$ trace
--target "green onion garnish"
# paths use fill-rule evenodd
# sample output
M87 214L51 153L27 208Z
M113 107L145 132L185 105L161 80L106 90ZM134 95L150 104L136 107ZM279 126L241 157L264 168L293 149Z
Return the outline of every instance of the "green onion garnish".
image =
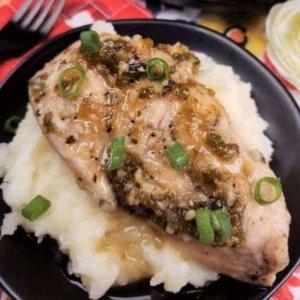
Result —
M89 54L95 53L99 52L101 44L100 41L98 33L95 31L90 30L88 31L84 31L80 33L81 47L83 50L85 52Z
M232 227L229 219L227 215L222 209L220 209L212 211L212 222L214 229L218 232L222 239L223 238L227 238L231 236L232 236Z
M72 67L65 70L60 74L58 83L59 91L60 95L65 96L74 96L78 94L80 92L81 88L86 76L86 74L83 68L79 67Z
M51 202L47 199L44 197L40 195L38 195L27 204L26 205L22 210L22 216L31 221L34 221L42 215L50 208L51 204Z
M183 168L187 165L188 165L188 157L184 149L180 143L179 142L175 142L175 143L167 148L166 147L166 152L169 159L174 169L177 171Z
M14 116L10 118L5 122L4 129L7 133L12 134L16 134L17 126L20 121L21 121L21 117L19 116Z
M167 63L162 59L158 58L152 58L147 62L146 69L148 77L150 81L154 81L161 82L169 78L169 67Z
M214 241L214 231L211 220L211 210L206 208L204 209L200 209L196 211L196 219L197 229L199 234L199 238L202 243L207 244L212 244Z
M119 168L122 166L124 151L125 138L123 137L116 137L112 142L111 147L110 160L109 167L108 165L109 170L114 170Z
M254 197L256 202L262 205L268 205L278 200L282 194L282 187L280 182L277 178L271 177L262 177L256 184L254 190ZM263 199L261 196L261 184L265 182L270 184L274 187L275 191L275 194L273 199L269 200Z
M232 227L229 219L226 213L221 209L216 210L212 211L207 208L202 209L198 209L196 212L196 223L200 241L205 244L213 244L215 239L215 232L217 232L222 239L224 239L232 236Z

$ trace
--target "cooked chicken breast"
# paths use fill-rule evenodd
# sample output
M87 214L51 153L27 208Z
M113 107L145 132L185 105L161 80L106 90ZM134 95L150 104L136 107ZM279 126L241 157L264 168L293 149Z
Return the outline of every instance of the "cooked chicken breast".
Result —
M52 60L30 80L29 87L30 100L39 124L49 141L73 171L80 186L88 191L104 210L113 213L117 205L137 217L149 219L170 237L170 241L186 256L221 273L246 282L268 286L274 282L276 274L286 266L289 262L287 245L290 219L283 195L275 202L269 205L261 205L255 201L253 190L260 179L266 177L276 177L258 150L247 148L242 139L235 131L225 110L215 97L214 91L197 82L195 75L199 72L200 60L182 44L153 46L153 41L137 35L130 39L116 35L101 34L101 49L97 53L87 54L78 41ZM197 212L205 207L211 211L222 210L230 222L233 233L225 238L216 230L213 244L206 244L199 241L199 231L196 220ZM153 58L163 59L169 67L170 77L160 82L149 80L146 70L146 63ZM167 152L174 143L179 143L188 160L188 164L178 170L171 162ZM112 157L112 144L115 138L124 139L124 155L121 166L115 169L109 167ZM261 189L264 199L274 199L274 190L269 184L262 184Z

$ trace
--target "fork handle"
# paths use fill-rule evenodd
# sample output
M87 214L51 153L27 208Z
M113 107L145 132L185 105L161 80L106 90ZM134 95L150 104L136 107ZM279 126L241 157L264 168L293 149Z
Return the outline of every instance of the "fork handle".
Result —
M0 63L8 59L19 56L24 53L35 45L41 38L41 34L33 32L30 32L30 36L25 34L27 41L23 42L24 39L23 34L20 34L20 29L13 24L9 22L0 32Z
M0 62L4 62L4 61L14 57L18 57L19 56L26 51L27 47L22 46L24 45L19 45L14 42L6 40L2 41L1 40L0 57Z

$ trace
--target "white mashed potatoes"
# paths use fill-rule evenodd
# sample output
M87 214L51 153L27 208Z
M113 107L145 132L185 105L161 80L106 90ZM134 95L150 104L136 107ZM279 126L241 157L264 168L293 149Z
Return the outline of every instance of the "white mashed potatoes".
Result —
M0 144L0 174L4 179L2 187L4 199L13 211L6 215L2 227L2 235L13 234L19 225L40 238L48 235L57 240L61 251L69 255L70 259L69 271L80 277L92 300L101 297L112 285L123 285L141 278L149 277L151 285L164 284L164 288L168 291L177 292L189 282L196 287L203 286L207 281L216 280L218 276L215 272L186 259L183 255L173 248L161 233L145 221L141 221L120 211L111 214L103 212L84 190L79 189L73 174L43 136L30 107L25 118L21 123L16 135L10 144ZM262 133L268 125L259 116L254 102L250 97L250 85L241 82L239 77L235 75L230 67L218 65L204 54L198 54L202 64L199 81L215 90L217 96L231 117L233 124L243 137L249 148L255 145L269 160L272 153L271 141ZM31 222L21 216L21 207L39 194L51 200L51 208L38 220Z

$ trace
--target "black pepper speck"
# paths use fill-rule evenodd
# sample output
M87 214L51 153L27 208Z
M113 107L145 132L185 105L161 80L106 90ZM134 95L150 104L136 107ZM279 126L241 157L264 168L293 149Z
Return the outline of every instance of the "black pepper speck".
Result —
M71 144L75 142L76 142L76 140L74 136L72 135L70 135L66 140L66 144Z

